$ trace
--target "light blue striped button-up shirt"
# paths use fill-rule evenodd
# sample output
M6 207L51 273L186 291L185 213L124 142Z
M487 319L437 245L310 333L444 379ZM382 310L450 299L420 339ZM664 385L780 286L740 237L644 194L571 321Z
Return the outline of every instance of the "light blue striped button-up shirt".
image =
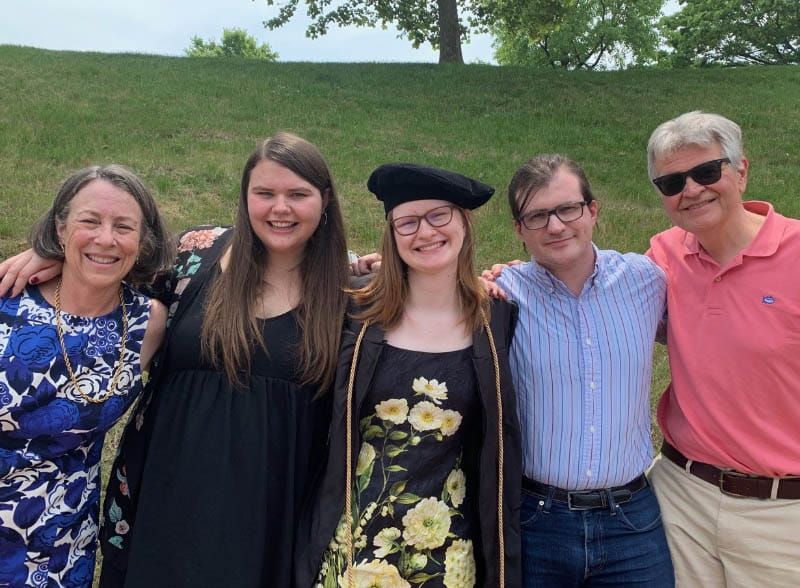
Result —
M662 270L645 256L596 249L596 269L577 298L563 283L534 261L506 268L497 281L511 299L518 303L520 312L513 340L510 359L523 435L523 473L533 480L571 490L606 488L625 484L644 472L652 460L649 395L655 332L665 308L666 279Z

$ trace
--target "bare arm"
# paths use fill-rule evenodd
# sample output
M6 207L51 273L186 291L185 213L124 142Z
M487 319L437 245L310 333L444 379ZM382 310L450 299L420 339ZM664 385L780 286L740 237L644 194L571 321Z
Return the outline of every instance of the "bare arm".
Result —
M0 263L0 297L10 293L11 297L19 295L28 283L32 284L43 283L60 274L62 265L61 261L44 258L35 253L31 248Z

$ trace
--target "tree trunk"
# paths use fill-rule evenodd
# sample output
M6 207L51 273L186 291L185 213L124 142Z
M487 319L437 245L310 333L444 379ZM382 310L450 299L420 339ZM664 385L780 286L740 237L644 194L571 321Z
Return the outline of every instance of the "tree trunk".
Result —
M464 64L461 48L460 24L458 15L457 0L437 0L438 10L439 38L439 63L453 63Z

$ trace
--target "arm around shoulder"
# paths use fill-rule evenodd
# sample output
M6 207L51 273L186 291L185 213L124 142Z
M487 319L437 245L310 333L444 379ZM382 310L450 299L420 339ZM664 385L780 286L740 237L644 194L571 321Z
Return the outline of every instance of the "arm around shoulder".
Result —
M150 315L146 332L142 343L141 354L141 365L143 371L147 370L154 355L163 341L166 329L167 310L163 303L155 299L151 299L151 304Z

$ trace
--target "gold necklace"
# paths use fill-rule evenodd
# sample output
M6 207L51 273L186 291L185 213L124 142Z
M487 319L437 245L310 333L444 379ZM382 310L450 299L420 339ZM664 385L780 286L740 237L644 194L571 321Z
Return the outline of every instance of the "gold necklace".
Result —
M122 318L122 337L120 343L120 357L109 389L105 394L98 398L93 398L82 391L77 381L70 362L65 346L60 314L61 314L60 297L61 280L60 278L55 291L55 299L56 321L57 331L66 367L73 385L77 391L87 402L100 404L104 402L113 395L121 375L123 364L125 345L127 337L128 321L123 295L123 289L121 284L119 290L119 298L121 306Z

